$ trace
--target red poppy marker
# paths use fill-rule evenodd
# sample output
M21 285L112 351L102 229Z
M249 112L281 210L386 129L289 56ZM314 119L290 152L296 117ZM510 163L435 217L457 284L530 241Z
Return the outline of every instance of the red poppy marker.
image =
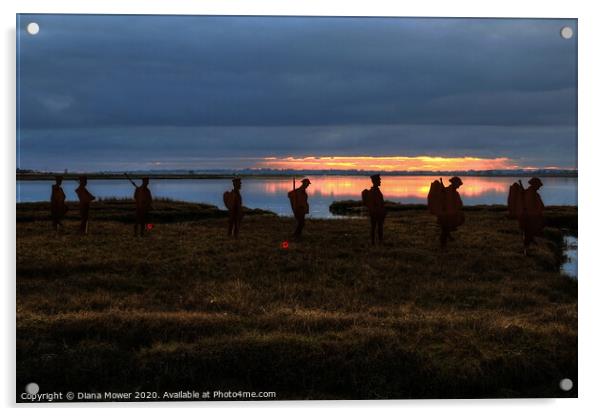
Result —
M154 225L150 223L148 224L146 224L146 228L149 232L150 231L153 229Z
M289 247L289 242L287 241L283 241L281 244L281 248L284 249L288 249Z

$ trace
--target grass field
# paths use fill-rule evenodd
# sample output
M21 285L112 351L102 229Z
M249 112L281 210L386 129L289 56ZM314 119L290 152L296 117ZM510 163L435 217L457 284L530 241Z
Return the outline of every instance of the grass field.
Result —
M523 256L520 232L501 207L479 207L466 210L466 222L446 251L439 250L435 220L420 206L393 209L385 225L385 245L375 248L369 244L367 219L308 220L304 240L281 249L294 227L293 220L255 211L244 217L240 240L227 238L224 213L212 207L158 200L150 234L135 239L131 222L132 204L124 201L100 201L91 212L90 236L77 236L76 208L71 209L63 235L55 235L48 224L48 204L18 204L17 212L17 392L30 382L38 383L42 391L173 391L184 390L275 391L278 399L362 399L504 397L577 397L577 385L570 393L559 390L558 382L567 376L577 384L577 282L559 273L562 251L561 226L576 231L577 208L548 208L550 226L529 257Z

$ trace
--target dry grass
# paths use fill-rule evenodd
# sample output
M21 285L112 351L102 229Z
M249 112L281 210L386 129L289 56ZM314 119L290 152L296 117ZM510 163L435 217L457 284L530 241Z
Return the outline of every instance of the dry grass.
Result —
M550 228L530 257L524 257L516 224L504 218L500 210L483 208L467 212L466 222L446 252L438 250L435 220L419 208L394 213L385 224L385 245L370 247L367 222L363 219L309 220L304 241L283 249L279 245L292 233L293 219L259 215L245 217L240 240L226 238L225 219L219 215L197 216L190 222L158 222L146 238L135 238L126 213L115 208L114 218L92 219L89 237L77 236L77 222L68 220L65 235L54 236L40 204L18 206L17 250L17 385L36 380L43 391L216 390L276 391L280 399L576 396L577 389L565 394L557 388L560 379L567 377L577 380L577 282L558 274L560 231ZM558 208L549 212L553 218L576 217L576 209Z

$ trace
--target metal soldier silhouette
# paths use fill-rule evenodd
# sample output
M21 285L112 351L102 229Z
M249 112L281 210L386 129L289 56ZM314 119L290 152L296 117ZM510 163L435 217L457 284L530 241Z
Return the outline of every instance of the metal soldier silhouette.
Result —
M383 229L386 212L383 195L379 188L381 184L381 179L380 175L377 174L370 176L373 185L370 190L366 189L362 192L362 202L368 209L371 225L371 243L375 245L375 238L376 230L378 230L378 240L379 244L383 242Z
M238 237L243 214L242 203L242 197L240 193L241 185L241 179L239 178L232 179L233 189L224 193L223 198L225 204L229 212L228 225L228 236Z
M87 235L88 230L89 210L91 202L96 198L86 189L87 181L87 176L79 176L79 187L75 190L79 200L79 206L81 222L80 223L80 233L83 235Z
M66 198L65 194L61 186L63 178L62 176L55 176L55 183L52 187L51 198L51 217L53 229L57 232L63 227L62 221L68 209L65 202Z
M536 243L534 237L543 235L542 234L545 223L544 216L544 205L538 191L543 185L542 181L538 177L533 177L528 182L530 186L524 190L521 180L511 186L508 198L509 217L518 219L519 226L523 233L524 254L527 255L527 251L530 245Z
M297 223L293 236L296 238L300 238L305 224L305 215L309 213L308 194L307 196L306 189L311 184L310 179L304 178L300 187L295 189L295 183L293 178L293 190L288 193L288 195L293 213Z
M152 207L152 196L148 187L149 181L149 177L142 177L142 186L137 186L126 173L126 176L135 188L134 196L135 204L135 225L134 229L136 237L137 235L143 236L146 230L146 227L148 223L148 215Z
M448 241L453 241L451 233L464 223L464 215L462 211L463 204L460 196L457 190L463 183L459 177L455 176L449 179L450 185L446 188L441 180L432 182L428 197L428 210L437 217L437 222L441 228L440 241L441 247L446 247Z

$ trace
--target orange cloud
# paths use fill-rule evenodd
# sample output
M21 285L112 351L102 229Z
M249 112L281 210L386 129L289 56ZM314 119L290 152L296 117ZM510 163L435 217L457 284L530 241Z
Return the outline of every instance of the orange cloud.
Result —
M318 156L301 158L289 157L267 157L258 162L256 168L307 170L326 170L330 169L337 170L364 170L385 172L390 171L428 171L479 170L489 170L512 169L518 168L514 161L506 157L494 158L464 157L445 157L417 156L413 157L401 156L376 157L372 156Z

